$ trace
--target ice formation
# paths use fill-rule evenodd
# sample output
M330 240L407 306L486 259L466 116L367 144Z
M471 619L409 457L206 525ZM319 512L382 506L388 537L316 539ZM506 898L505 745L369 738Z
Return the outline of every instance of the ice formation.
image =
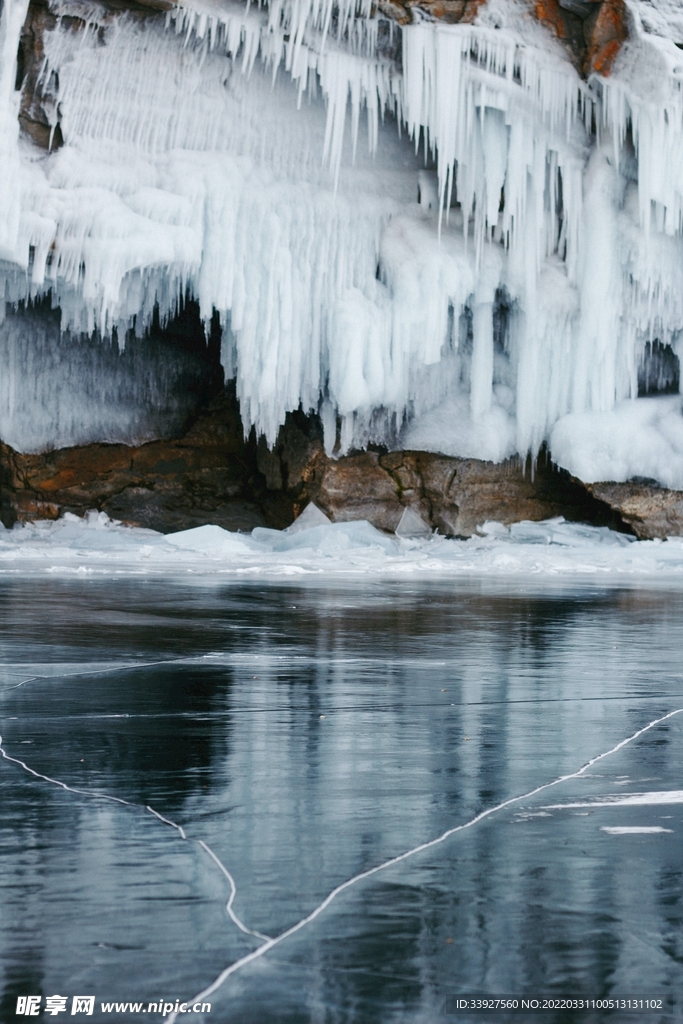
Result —
M151 530L127 527L93 511L81 520L70 512L56 522L45 520L5 530L0 524L0 576L26 572L100 577L104 575L173 576L189 585L207 578L222 580L233 578L269 580L284 577L325 585L332 578L384 577L405 580L487 576L544 580L554 587L559 578L583 579L601 588L615 581L651 579L676 587L683 585L683 538L643 541L605 528L568 523L559 517L545 522L521 522L508 527L491 521L480 527L480 535L464 541L435 535L427 538L390 536L365 521L319 524L294 532L256 528L251 535L229 532L213 524L163 536Z
M65 329L123 337L132 326L140 335L158 305L162 317L172 314L178 295L190 290L207 320L217 311L224 326L222 358L228 375L235 375L244 423L273 442L288 410L320 411L330 452L375 441L417 445L466 456L501 459L514 452L536 454L543 442L556 437L564 464L588 465L591 459L573 426L585 418L618 438L617 416L633 425L645 416L654 431L662 418L634 411L659 399L637 397L643 362L655 345L679 357L683 339L683 84L682 19L666 0L629 0L631 34L608 77L581 81L561 44L531 17L524 0L489 0L473 25L419 22L400 29L372 15L369 3L346 0L272 0L266 8L224 0L187 0L168 14L147 19L109 14L91 4L53 4L57 26L46 34L42 82L65 145L46 155L19 138L15 56L28 0L5 0L0 21L0 277L8 303L50 292ZM677 468L662 482L683 488L683 439L676 424L668 432ZM639 475L663 478L656 444L638 461ZM619 478L603 461L598 472Z

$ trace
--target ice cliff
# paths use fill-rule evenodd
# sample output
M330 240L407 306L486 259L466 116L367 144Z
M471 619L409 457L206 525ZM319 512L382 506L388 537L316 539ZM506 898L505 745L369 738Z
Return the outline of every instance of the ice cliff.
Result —
M193 295L207 324L216 313L223 328L221 357L227 376L235 376L244 424L273 442L288 410L319 411L330 453L376 442L496 461L550 444L554 458L587 481L645 476L683 489L683 436L678 365L683 339L683 14L675 0L626 0L623 17L629 38L613 40L584 68L549 25L551 9L588 19L614 2L497 0L468 5L470 20L452 24L434 18L429 4L411 9L361 0L273 0L266 6L218 0L187 0L163 13L118 12L93 2L54 0L43 36L35 89L48 127L47 150L35 146L18 125L26 76L19 53L29 0L4 0L0 21L0 278L7 308L48 295L61 312L61 331L135 345L155 316L172 317L180 296ZM27 451L55 442L51 415L25 416L21 432L16 429L17 397L38 367L9 331L0 327L0 437ZM60 414L80 393L66 354L49 368L59 387ZM92 435L81 415L70 443Z

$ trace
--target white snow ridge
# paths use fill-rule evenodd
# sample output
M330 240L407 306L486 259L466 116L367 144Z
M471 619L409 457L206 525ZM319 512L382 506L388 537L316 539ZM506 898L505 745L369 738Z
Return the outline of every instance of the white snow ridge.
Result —
M549 438L556 458L588 479L646 476L683 488L683 437L680 399L637 398L646 352L678 358L683 330L683 64L675 5L630 0L631 33L608 79L580 80L562 45L533 20L522 0L489 0L472 26L421 22L400 29L371 14L367 1L273 0L265 7L222 0L189 0L165 15L143 19L109 14L94 5L77 5L86 26L80 33L60 17L76 7L54 0L57 26L46 34L42 81L56 90L52 110L65 144L48 155L19 138L15 56L28 0L5 0L0 21L0 284L9 303L49 293L62 311L62 328L124 337L127 329L144 330L157 303L162 317L172 314L180 292L191 291L207 321L216 309L224 327L222 358L228 375L236 377L244 424L273 442L288 410L320 410L331 447L339 417L342 451L374 441L499 460L514 452L535 454ZM8 439L18 372L9 358L0 383L0 435ZM16 443L34 449L49 442L47 423ZM669 402L661 415L649 414L659 401Z

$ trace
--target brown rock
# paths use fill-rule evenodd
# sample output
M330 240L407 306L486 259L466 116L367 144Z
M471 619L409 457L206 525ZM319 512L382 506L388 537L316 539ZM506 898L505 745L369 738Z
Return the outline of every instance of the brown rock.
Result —
M470 23L474 21L480 7L486 0L434 0L430 2L426 0L407 0L406 7L410 9L416 7L425 12L435 19L451 24L458 23Z
M566 11L560 5L559 0L535 0L534 5L534 13L536 18L552 30L558 38L564 39L568 36Z
M627 22L627 11L624 0L604 0L604 2L595 5L597 9L584 23L584 31L587 47L587 52L584 64L584 70L586 74L594 72L604 76L609 75L615 58L628 35Z
M587 485L587 489L592 495L612 508L640 539L651 539L683 535L683 492L671 490L660 487L653 481L632 481L625 483L598 483Z
M377 0L378 10L386 17L396 21L401 24L408 24L420 18L420 14L414 14L416 10L433 18L450 24L459 23L470 23L474 21L480 8L487 0Z
M613 510L589 494L581 484L553 466L544 454L533 471L516 459L499 465L472 459L458 459L426 452L363 452L332 460L324 454L321 437L314 432L305 434L303 422L297 426L288 420L272 453L268 455L270 480L288 480L288 465L299 467L288 492L296 515L312 500L334 521L366 519L381 530L394 531L406 506L413 510L432 528L447 536L470 537L484 521L494 519L506 524L525 519L536 521L556 516L624 529L624 524ZM305 452L309 455L309 463L302 469ZM266 462L258 462L262 472Z
M288 416L272 451L252 437L246 442L234 392L231 388L212 400L181 439L155 441L136 447L119 444L94 444L25 456L0 443L0 515L5 525L40 518L55 519L68 511L81 515L94 508L126 523L169 532L213 522L229 530L250 530L258 524L284 528L313 500L334 522L367 519L380 530L395 531L405 508L412 509L433 529L448 536L470 537L488 519L508 524L520 520L541 520L554 516L634 531L643 537L683 531L683 495L651 488L635 491L632 485L596 485L589 491L542 456L533 470L515 459L501 465L416 451L362 452L335 459L325 456L319 420L299 413ZM631 503L618 500L630 486Z
M366 519L381 530L394 531L404 510L399 499L399 488L392 476L380 465L378 453L367 452L335 460L319 455L316 461L317 479L308 486L313 501L334 521L346 521Z
M392 469L392 475L399 485L401 503L409 506L440 533L453 536L470 536L489 518L506 524L524 519L540 520L561 514L562 502L543 494L518 460L497 464L471 459L458 459L425 452L404 452L400 466Z
M143 526L168 532L212 522L229 529L249 530L258 525L284 526L293 520L293 505L282 494L269 496L263 478L256 468L255 442L245 442L238 407L233 395L227 392L215 399L181 439L155 441L136 447L119 444L95 444L24 456L5 445L0 445L0 513L5 525L40 518L56 518L68 511L81 515L90 509L99 510L130 525Z
M21 32L17 61L17 87L22 89L20 102L19 121L22 129L38 147L46 149L57 148L61 142L61 132L53 131L51 121L54 105L51 93L52 82L44 83L42 74L44 59L44 33L53 29L57 20L44 0L32 0L29 6L25 23Z
M624 0L533 0L533 12L556 36L566 42L578 68L586 77L594 72L605 76L610 73L613 62L628 34L628 13Z

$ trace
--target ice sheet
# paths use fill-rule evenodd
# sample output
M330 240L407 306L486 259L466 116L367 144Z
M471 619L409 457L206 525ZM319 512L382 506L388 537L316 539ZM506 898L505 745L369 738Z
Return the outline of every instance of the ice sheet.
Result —
M440 575L564 578L590 578L596 582L651 577L671 584L683 580L683 538L643 541L610 530L566 522L561 517L540 523L524 522L507 527L494 521L482 524L479 535L464 541L434 535L427 539L398 537L378 531L366 521L317 525L294 533L258 528L250 534L229 532L213 524L165 536L150 530L126 527L110 519L103 513L92 512L82 519L70 514L55 522L43 521L0 531L0 575L26 572L84 574L155 574L259 577L377 575L430 577Z

